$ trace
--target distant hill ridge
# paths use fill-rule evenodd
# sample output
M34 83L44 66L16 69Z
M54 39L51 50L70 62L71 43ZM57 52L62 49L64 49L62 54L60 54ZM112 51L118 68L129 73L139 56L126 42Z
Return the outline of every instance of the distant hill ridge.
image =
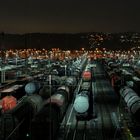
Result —
M77 33L73 34L63 33L37 33L19 34L15 34L1 33L0 36L0 50L3 49L7 50L10 49L20 49L35 48L39 49L46 48L44 49L59 48L65 50L71 49L69 50L85 48L86 49L91 49L91 44L92 44L93 48L98 47L106 47L104 48L115 49L130 48L134 46L140 45L140 33L131 32L119 33L105 33L91 32L89 33ZM94 40L96 39L96 36L101 36L103 37L103 41L100 46L97 46L98 43L97 41L97 44L94 44ZM90 44L90 40L93 39L93 42Z

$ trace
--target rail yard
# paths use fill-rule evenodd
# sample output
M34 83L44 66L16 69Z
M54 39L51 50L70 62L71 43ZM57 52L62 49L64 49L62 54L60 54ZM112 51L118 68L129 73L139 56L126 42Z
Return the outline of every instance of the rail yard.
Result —
M55 51L48 52L44 50L39 51L35 50L26 50L18 52L18 57L15 58L16 54L13 58L0 60L4 62L0 69L1 74L0 97L0 140L37 140L41 139L50 140L127 140L139 140L140 136L139 132L140 128L140 99L139 95L140 75L140 63L138 57L139 52L130 51L126 52L114 51L101 51L97 49L96 51L77 51L73 52L69 51L61 51L56 49ZM33 53L32 57L28 57L31 55L26 53ZM27 57L21 57L25 53Z

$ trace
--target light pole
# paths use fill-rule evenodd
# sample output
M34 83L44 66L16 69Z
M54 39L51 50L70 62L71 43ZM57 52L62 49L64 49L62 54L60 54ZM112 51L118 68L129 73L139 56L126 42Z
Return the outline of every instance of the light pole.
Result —
M65 65L65 77L67 74L67 70L66 72L67 65Z

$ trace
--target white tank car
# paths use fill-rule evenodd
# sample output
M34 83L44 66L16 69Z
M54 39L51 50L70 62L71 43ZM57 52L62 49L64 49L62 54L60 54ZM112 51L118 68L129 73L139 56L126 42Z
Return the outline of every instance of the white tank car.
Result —
M88 110L89 106L89 99L88 95L84 94L78 94L75 99L74 104L74 108L77 113L84 113Z
M33 82L29 82L25 87L25 92L29 95L31 95L36 92L37 88L38 88L36 84Z

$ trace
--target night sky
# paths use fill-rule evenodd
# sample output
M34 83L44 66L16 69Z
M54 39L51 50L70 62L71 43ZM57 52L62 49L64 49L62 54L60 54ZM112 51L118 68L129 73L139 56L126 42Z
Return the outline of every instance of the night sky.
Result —
M140 0L83 0L0 0L0 32L13 33L26 33L31 32L62 33L66 33L87 32L118 32L133 31L140 32Z

